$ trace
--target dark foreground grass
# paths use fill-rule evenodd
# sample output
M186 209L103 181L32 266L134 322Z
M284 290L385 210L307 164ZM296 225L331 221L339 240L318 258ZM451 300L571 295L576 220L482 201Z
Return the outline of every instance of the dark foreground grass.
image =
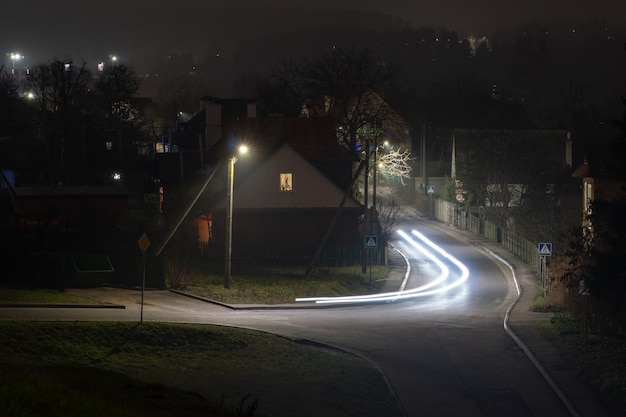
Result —
M152 416L300 416L398 416L402 414L383 377L369 362L344 352L299 343L280 337L249 330L208 325L65 322L0 322L0 412L1 416Z

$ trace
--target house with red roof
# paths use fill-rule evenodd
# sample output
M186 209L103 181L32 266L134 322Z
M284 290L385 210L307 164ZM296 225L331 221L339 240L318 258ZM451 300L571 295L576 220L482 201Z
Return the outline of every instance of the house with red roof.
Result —
M224 259L226 238L227 206L226 186L228 178L225 161L236 156L235 149L244 143L250 151L244 156L237 157L234 172L232 228L232 258L235 263L260 263L303 264L309 262L321 241L326 242L320 263L333 264L358 263L361 255L361 240L359 224L363 210L361 203L352 197L352 178L355 165L361 161L358 157L337 142L334 119L327 117L308 118L274 116L256 117L256 111L250 112L250 106L244 106L241 116L220 116L220 103L213 99L192 124L204 119L205 129L198 125L193 130L196 143L202 143L202 161L213 167L219 166L207 192L209 198L203 198L192 213L202 254L219 260ZM180 136L177 139L181 145L186 139L192 148L196 146L193 139ZM225 106L234 104L228 101Z

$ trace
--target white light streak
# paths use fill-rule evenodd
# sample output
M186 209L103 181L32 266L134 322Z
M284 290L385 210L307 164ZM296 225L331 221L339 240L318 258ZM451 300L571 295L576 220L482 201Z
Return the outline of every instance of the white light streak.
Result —
M450 290L464 283L469 277L469 271L466 266L434 243L425 236L413 229L412 234L442 257L451 262L461 271L460 277L454 281L442 286L447 280L449 276L449 269L435 254L409 236L406 232L399 230L397 233L419 251L435 263L441 271L438 277L423 285L406 290L366 295L349 296L341 297L318 297L296 298L296 302L312 302L320 304L343 303L391 302L401 300L436 294Z

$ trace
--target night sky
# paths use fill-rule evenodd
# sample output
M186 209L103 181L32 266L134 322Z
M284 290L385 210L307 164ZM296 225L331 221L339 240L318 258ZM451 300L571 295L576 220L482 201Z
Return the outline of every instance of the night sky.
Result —
M325 0L312 1L306 0L236 0L225 2L213 0L110 0L97 3L83 0L32 0L3 2L0 20L0 53L5 64L10 64L8 53L16 51L26 56L22 65L34 65L53 58L71 57L78 61L94 62L107 59L111 53L120 56L125 62L141 71L141 67L157 57L163 58L173 53L189 53L196 59L203 59L212 53L228 55L242 42L275 32L317 28L327 25L339 25L348 20L336 17L338 12L356 11L364 15L353 19L365 25L398 26L402 25L444 27L462 34L485 35L496 29L508 29L534 20L573 21L592 19L604 19L614 27L626 25L626 1L622 0L436 0Z

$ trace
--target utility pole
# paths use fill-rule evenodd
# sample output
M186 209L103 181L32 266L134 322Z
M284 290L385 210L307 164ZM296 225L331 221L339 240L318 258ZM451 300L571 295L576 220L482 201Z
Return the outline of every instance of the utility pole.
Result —
M378 136L376 135L374 139L374 163L373 184L373 188L372 205L375 210L377 209L377 180L378 180L377 176L378 164L377 160L378 148Z
M421 128L421 175L423 183L424 193L427 193L428 181L426 175L426 143L425 124L425 120L423 120Z
M236 157L232 156L229 160L228 165L228 172L227 176L228 180L227 191L227 204L226 227L226 237L225 260L225 268L224 287L228 289L230 286L231 271L232 255L232 224L233 202L234 180L234 168Z
M364 190L364 209L363 228L362 251L362 274L367 274L367 251L365 239L365 235L367 235L368 231L368 226L369 222L368 217L368 196L369 180L368 182L369 174L369 166L370 152L371 142L368 138L366 141L365 171Z

